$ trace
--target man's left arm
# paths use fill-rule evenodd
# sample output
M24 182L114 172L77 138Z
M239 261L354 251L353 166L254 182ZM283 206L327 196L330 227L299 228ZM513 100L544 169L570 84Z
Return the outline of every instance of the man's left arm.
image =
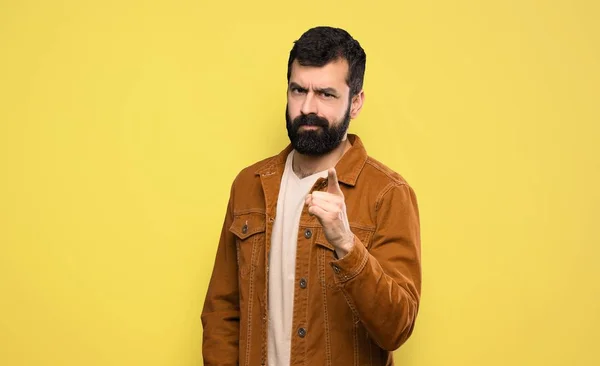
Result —
M398 348L408 339L412 332L418 312L421 286L420 245L420 229L418 208L415 193L407 184L391 184L382 195L377 205L377 225L369 249L355 236L350 250L340 259L330 262L335 274L336 281L344 293L349 304L354 310L372 338L383 348L390 351Z
M344 195L339 185L335 169L330 169L328 179L329 183L327 192L315 192L307 197L306 201L310 213L318 217L328 241L334 246L338 259L330 263L335 274L336 281L345 295L349 305L359 318L373 339L385 350L395 350L406 341L412 332L418 311L421 281L420 252L420 231L418 207L414 191L406 184L392 182L382 191L376 203L376 228L368 249L351 231L346 211Z

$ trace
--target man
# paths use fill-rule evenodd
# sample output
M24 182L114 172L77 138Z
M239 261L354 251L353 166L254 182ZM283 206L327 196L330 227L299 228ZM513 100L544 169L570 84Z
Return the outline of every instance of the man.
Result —
M358 42L342 29L318 27L309 30L296 41L289 55L286 124L291 144L279 154L242 170L232 185L229 202L202 316L204 331L203 354L205 365L393 365L392 352L407 340L413 329L418 310L421 284L419 219L416 198L413 191L401 176L368 156L360 139L347 133L349 121L358 116L364 101L363 80L367 56Z

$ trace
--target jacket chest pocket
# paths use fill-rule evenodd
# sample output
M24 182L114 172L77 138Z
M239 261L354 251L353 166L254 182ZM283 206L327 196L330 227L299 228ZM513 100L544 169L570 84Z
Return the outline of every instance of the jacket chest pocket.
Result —
M265 241L265 232L266 228L265 221L265 214L252 212L250 213L236 214L232 224L228 230L235 235L236 239L237 259L238 268L241 278L247 278L255 269L259 262L261 249Z
M328 242L322 228L318 228L316 232L315 244L317 245L320 279L321 283L329 289L335 291L340 289L335 277L334 267L330 264L334 261L338 259L336 255L334 246ZM350 224L351 230L355 235L367 249L369 248L374 231L374 229L368 229Z

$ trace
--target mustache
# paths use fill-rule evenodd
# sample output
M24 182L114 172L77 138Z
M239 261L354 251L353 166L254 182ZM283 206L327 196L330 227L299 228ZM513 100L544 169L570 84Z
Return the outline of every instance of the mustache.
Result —
M329 124L328 120L320 117L315 114L309 114L305 115L301 114L301 115L295 118L293 124L296 129L302 126L316 126L324 128L328 128Z

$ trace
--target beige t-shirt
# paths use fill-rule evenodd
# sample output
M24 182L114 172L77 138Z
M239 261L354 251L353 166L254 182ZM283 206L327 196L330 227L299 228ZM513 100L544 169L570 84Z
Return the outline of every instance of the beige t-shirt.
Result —
M292 332L293 305L294 301L296 252L299 222L306 196L319 177L327 178L327 170L312 175L301 179L293 172L292 165L294 150L287 157L279 193L275 219L271 241L271 247L269 257L269 279L268 310L269 316L268 339L268 365L273 366L286 366L290 364L290 351Z

